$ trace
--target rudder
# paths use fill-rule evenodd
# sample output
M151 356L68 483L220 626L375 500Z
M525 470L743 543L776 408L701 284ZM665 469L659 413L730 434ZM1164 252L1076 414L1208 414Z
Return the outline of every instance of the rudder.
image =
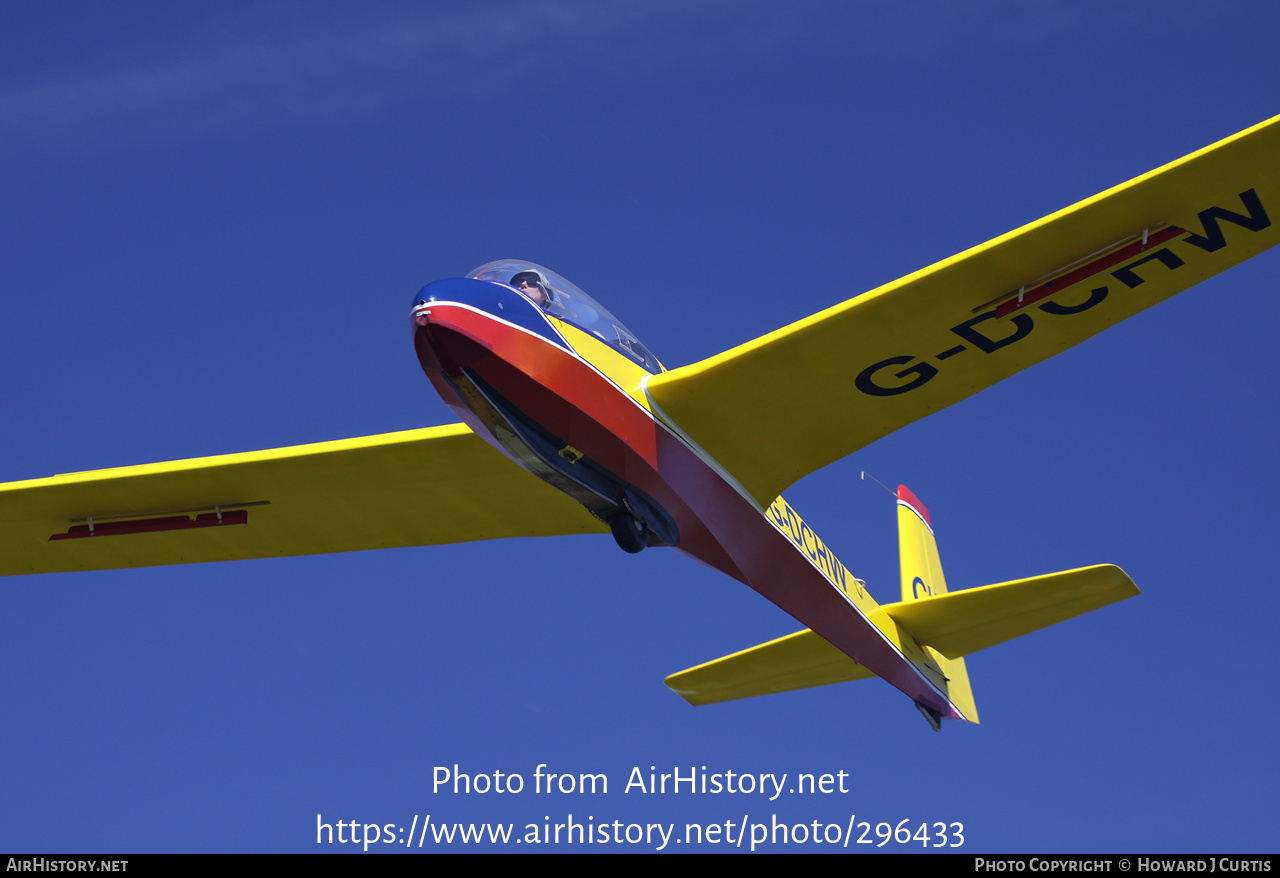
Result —
M901 591L902 602L907 603L946 594L947 589L929 513L923 503L905 485L898 485L897 497ZM964 658L950 659L923 642L919 646L942 672L946 680L946 696L967 720L975 723L979 721ZM936 726L936 719L926 714L932 725Z

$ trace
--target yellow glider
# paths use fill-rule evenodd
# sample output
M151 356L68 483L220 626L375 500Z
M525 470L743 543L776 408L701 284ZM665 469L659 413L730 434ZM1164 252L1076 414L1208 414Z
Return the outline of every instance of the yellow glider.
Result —
M1277 117L1020 229L707 360L667 372L619 323L572 285L554 285L534 266L465 279L477 298L522 294L539 304L534 317L495 298L492 313L463 302L418 301L416 339L444 338L439 349L419 346L420 363L459 412L483 425L489 444L462 424L280 449L72 474L0 485L0 576L310 554L512 537L604 532L604 520L628 552L655 545L703 546L703 560L746 582L835 642L852 629L826 623L833 608L864 626L837 651L810 630L674 676L669 683L696 704L867 675L851 656L877 661L935 724L940 715L976 720L963 655L1137 592L1118 567L1095 567L946 595L930 527L902 518L904 601L880 608L796 515L782 521L780 491L803 476L1020 371L1274 245L1280 238L1280 121ZM763 515L825 579L816 591L786 594L785 563L726 550L743 509ZM659 491L674 448L684 474L705 466L736 500L699 519L697 491L684 496L674 518L625 474L644 467ZM494 342L476 326L501 334L514 356L537 348L549 371L464 373ZM582 430L581 449L524 418L493 382L528 391L542 410ZM599 437L587 417L613 418L612 470L583 451ZM938 583L927 595L906 591L909 570L913 581ZM581 368L570 380L553 370L568 361ZM614 389L620 396L605 405L595 391ZM556 379L566 393L547 396ZM546 480L532 479L512 459Z

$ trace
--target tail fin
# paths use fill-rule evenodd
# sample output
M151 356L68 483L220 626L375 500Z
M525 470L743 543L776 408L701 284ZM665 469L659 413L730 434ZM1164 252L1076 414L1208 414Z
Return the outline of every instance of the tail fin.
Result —
M903 604L946 594L947 588L927 507L905 486L899 485L897 493L897 504L901 589L901 599ZM965 718L974 723L979 721L964 658L948 658L928 645L921 644L920 648L928 659L941 671L945 679L945 694ZM926 714L932 725L937 726L936 719Z

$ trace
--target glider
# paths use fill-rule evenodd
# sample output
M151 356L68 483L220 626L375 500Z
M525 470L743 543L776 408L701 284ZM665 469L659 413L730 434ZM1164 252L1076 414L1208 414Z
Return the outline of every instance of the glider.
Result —
M978 721L963 658L976 651L1138 593L1120 568L1103 565L948 593L927 508L907 487L898 488L901 601L881 607L780 494L796 480L931 413L941 410L1276 244L1279 233L1269 216L1280 206L1280 116L1013 232L701 362L669 370L607 309L564 278L534 263L504 259L426 286L412 300L413 341L423 371L463 423L303 446L62 475L0 485L0 574L28 574L297 555L492 539L611 531L621 549L670 546L743 582L803 623L801 632L671 675L666 683L693 705L880 675L909 697L936 730L942 719Z

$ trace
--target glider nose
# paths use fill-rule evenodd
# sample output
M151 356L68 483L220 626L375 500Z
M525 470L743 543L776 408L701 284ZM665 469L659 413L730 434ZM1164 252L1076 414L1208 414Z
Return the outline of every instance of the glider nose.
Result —
M424 300L419 300L413 310L413 317L414 321L417 326L423 327L428 325L431 312L429 304Z

